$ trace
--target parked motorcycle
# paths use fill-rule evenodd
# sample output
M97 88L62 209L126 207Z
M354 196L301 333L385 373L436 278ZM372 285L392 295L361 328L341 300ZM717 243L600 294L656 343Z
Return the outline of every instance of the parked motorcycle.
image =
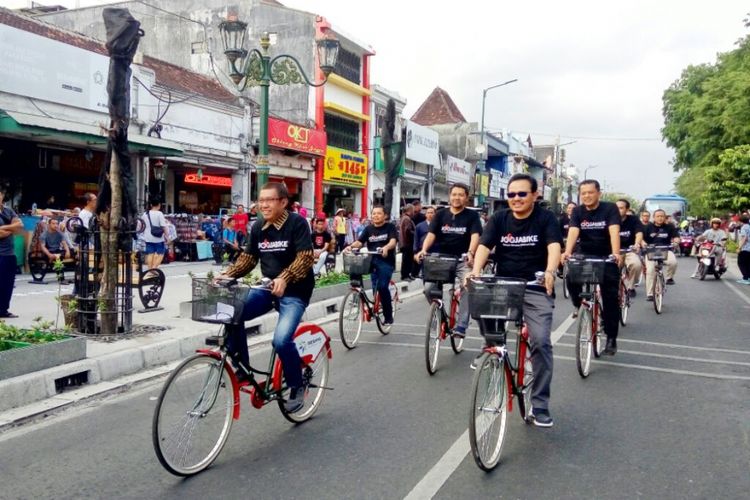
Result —
M699 265L697 273L700 280L704 280L707 274L713 274L716 280L721 279L721 275L725 273L727 269L724 260L724 250L722 245L710 241L706 241L700 244L698 252L698 257Z
M686 257L691 255L695 241L694 235L684 232L680 234L679 252L678 255L682 257Z

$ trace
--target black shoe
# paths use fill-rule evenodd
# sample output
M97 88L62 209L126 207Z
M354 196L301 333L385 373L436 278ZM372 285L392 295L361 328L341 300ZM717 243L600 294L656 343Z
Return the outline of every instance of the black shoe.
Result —
M666 283L668 285L675 285L675 283L674 279L670 279L672 278L668 279L667 278Z
M0 318L5 318L9 319L18 318L19 316L12 313L8 311L7 311L4 313L0 314Z
M616 339L611 338L607 338L606 347L604 351L604 354L611 355L615 355L617 351L617 348Z
M295 413L302 409L304 405L304 399L306 390L305 386L295 388L291 388L290 393L288 398L284 404L285 410L289 413Z
M636 297L636 291L633 287L633 289L628 290L628 295L629 293L630 298L632 298Z
M552 427L554 424L553 420L548 410L544 410L540 409L539 410L535 409L533 412L533 421L535 426L547 428Z
M654 301L654 297L652 295L648 295L650 296L647 296L646 301L648 302L652 302Z
M572 314L572 318L574 319L578 317L578 310L576 310L578 309L574 310Z

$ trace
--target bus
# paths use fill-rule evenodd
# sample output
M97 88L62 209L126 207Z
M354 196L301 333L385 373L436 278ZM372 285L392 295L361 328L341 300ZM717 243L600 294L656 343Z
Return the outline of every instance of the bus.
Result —
M687 199L678 195L670 194L657 194L644 199L644 200L641 206L641 211L647 211L653 215L653 212L658 209L661 209L665 211L667 215L671 215L676 220L680 220L687 217L688 205Z

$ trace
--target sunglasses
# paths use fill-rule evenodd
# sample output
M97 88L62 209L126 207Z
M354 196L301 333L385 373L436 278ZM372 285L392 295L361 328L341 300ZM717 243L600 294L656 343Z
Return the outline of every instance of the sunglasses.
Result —
M526 198L529 194L530 193L525 191L522 191L518 192L508 192L507 195L508 198L511 199L515 198L517 196L520 198Z

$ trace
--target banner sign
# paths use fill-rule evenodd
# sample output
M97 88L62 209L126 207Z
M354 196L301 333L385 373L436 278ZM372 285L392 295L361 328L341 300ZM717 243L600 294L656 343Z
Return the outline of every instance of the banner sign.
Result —
M406 123L406 146L405 157L414 161L430 165L439 165L439 136L437 132L427 127L422 126L407 120Z
M326 153L327 137L325 132L313 129L307 128L278 119L269 117L268 122L268 140L270 146L289 149L323 157Z
M472 168L470 163L448 155L446 157L447 183L462 183L468 186L471 182L472 174Z
M505 187L504 179L501 172L497 170L492 170L489 188L489 196L494 198L501 199L502 197L502 191Z
M184 178L184 182L188 184L197 184L213 186L226 187L232 188L232 181L231 177L216 176L208 175L203 175L199 177L198 174L186 174Z
M475 194L483 196L489 196L489 175L486 173L476 173L475 176Z
M342 149L328 146L326 151L323 181L333 184L363 188L367 185L368 165L366 155Z

